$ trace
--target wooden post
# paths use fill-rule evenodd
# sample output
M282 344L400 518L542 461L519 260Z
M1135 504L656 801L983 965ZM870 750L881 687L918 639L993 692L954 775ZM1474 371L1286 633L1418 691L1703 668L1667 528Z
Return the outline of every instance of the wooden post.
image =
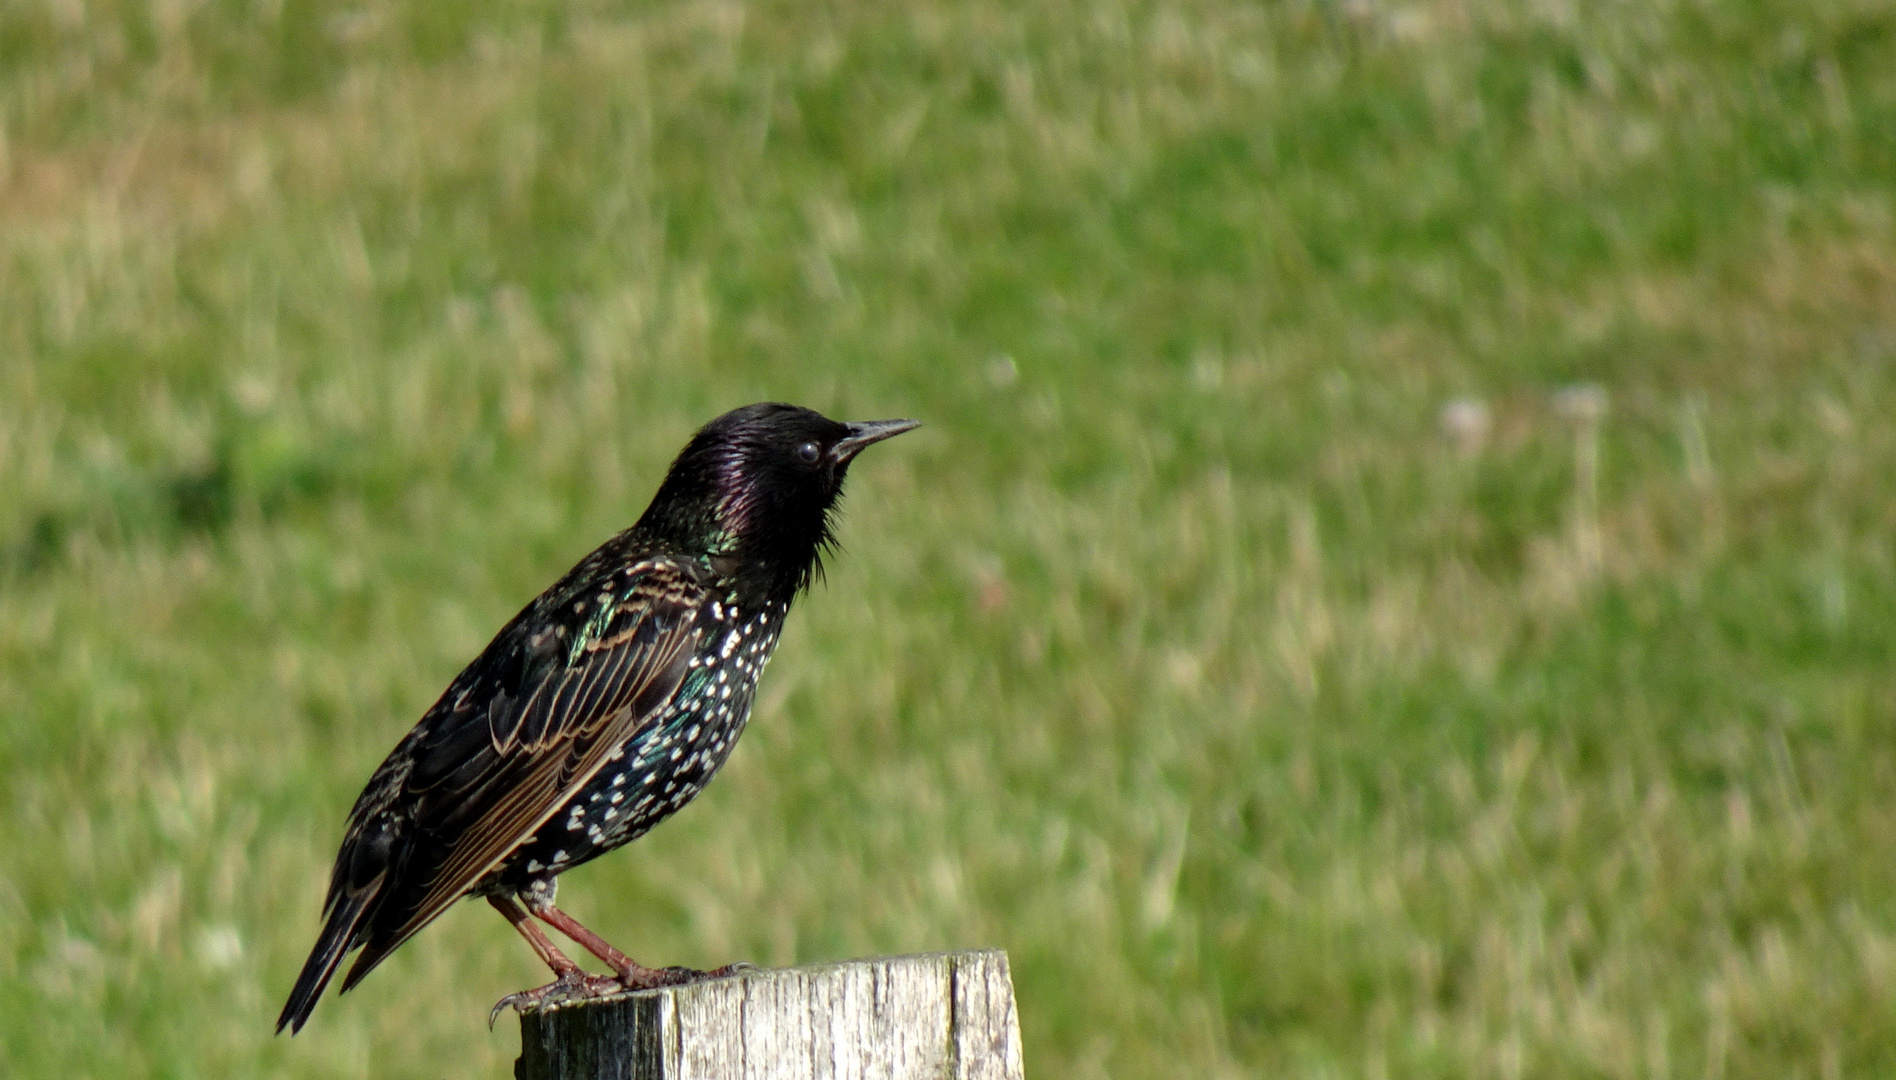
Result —
M905 956L753 972L691 984L560 1005L521 1017L522 1053L514 1068L518 1080L1000 1080L1023 1080L1017 1015L1005 952L991 950Z

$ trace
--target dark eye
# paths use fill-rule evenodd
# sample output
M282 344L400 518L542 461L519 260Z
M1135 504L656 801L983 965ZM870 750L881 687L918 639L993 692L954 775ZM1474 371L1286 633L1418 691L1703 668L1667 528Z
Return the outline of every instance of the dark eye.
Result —
M805 442L797 447L795 452L797 457L805 463L815 463L820 455L820 448L816 442Z

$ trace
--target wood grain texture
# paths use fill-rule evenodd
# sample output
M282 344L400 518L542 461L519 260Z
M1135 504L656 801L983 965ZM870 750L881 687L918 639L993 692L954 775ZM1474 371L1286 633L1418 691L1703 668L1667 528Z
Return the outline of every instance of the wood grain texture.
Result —
M515 1070L518 1080L1003 1080L1023 1080L1016 1007L1005 952L990 950L883 958L750 973L693 984L559 1006L521 1018L522 1053Z

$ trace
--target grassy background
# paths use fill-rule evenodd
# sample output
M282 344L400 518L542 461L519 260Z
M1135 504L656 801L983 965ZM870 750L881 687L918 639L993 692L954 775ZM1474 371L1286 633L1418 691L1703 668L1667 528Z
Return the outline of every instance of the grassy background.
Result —
M517 1039L480 1025L488 1003L545 975L498 917L458 907L292 1042L268 1031L309 943L341 818L369 770L507 615L638 510L689 430L730 405L780 397L850 418L914 415L930 426L865 458L852 482L841 558L794 618L747 737L710 793L653 837L565 878L569 908L648 963L788 962L986 944L1012 952L1030 1069L1038 1077L1828 1077L1896 1072L1896 10L1880 0L932 3L189 0L38 0L0 5L0 1045L10 1075L504 1077Z

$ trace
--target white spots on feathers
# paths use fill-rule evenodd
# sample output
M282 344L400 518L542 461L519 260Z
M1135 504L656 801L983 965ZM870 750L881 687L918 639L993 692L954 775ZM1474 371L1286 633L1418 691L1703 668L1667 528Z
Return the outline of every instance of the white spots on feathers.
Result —
M687 661L687 670L703 672L686 680L682 691L643 724L631 739L612 749L600 771L557 812L546 844L531 839L522 843L511 872L544 880L636 837L695 797L721 766L747 719L757 678L776 646L785 606L773 604L748 612L741 611L732 597L708 603L699 616L700 646ZM583 614L591 598L574 605ZM548 854L555 841L565 845Z

